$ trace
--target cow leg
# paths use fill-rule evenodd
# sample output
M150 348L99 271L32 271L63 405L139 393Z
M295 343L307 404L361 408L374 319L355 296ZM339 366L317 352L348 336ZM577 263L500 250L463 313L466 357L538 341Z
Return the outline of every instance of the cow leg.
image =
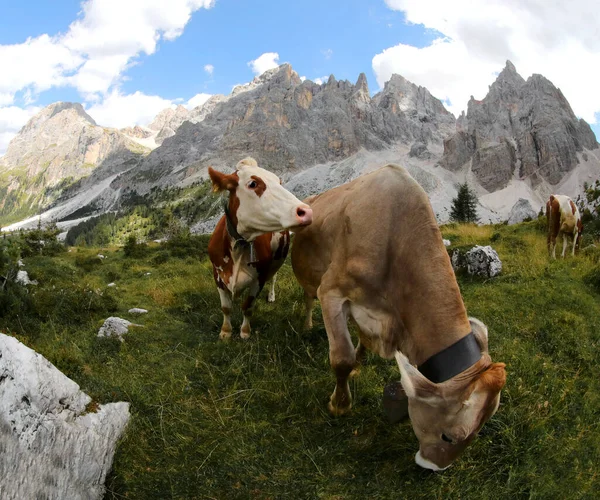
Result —
M366 349L364 345L359 341L355 350L355 365L351 373L350 372L350 377L354 377L360 374L360 367L364 360Z
M308 330L312 329L313 325L312 316L314 305L314 296L305 291L304 295L305 301L305 310L306 314L305 318L304 329Z
M563 234L563 245L562 258L564 259L567 246L568 243L567 236L566 234Z
M275 302L275 286L277 274L274 274L272 279L271 282L267 300L267 302L271 303Z
M329 412L334 416L342 415L351 409L352 402L348 381L349 376L355 365L355 353L347 323L348 317L343 298L319 294L325 326L328 336L330 353L330 363L336 376L336 385L328 406Z
M232 296L229 290L218 288L218 290L221 302L221 309L223 313L223 322L220 333L219 337L223 340L230 339L232 331L232 327L230 317L232 306Z
M551 244L551 250L552 258L555 259L556 259L556 238L554 237L552 237Z
M572 254L573 258L575 255L575 249L577 241L578 233L578 229L576 225L573 235L573 239Z
M240 337L245 340L249 338L251 333L250 321L249 321L252 316L252 308L254 304L256 298L262 289L264 285L262 285L257 281L251 284L249 288L248 294L242 305L243 317L243 321L240 332Z

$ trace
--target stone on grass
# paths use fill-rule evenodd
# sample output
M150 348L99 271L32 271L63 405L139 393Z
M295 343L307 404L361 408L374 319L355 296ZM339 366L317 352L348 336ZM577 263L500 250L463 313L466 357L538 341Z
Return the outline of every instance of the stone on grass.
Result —
M139 308L133 308L128 311L131 314L145 314L149 312L145 309Z
M123 433L130 416L128 403L122 402L99 405L92 403L91 398L80 390L79 386L59 371L47 360L12 337L0 333L0 493L3 500L14 500L40 498L59 499L102 499L105 492L104 482L111 467L117 442Z
M107 287L114 287L117 285L113 282L112 282L108 284Z
M502 271L502 264L496 251L490 246L479 246L479 245L466 252L465 256L467 268L467 272L472 275L487 277L495 277Z
M124 341L123 335L127 334L130 326L142 326L130 322L124 319L116 317L110 317L105 320L103 326L99 330L97 336L100 337L108 337L115 336L119 338L119 340Z
M496 277L502 271L502 263L499 258L497 252L490 246L481 246L477 245L466 252L460 249L453 249L451 256L451 260L452 266L455 272L463 270L472 275L487 277Z
M24 270L19 270L15 279L16 284L17 283L25 286L30 285L36 285L39 283L35 280L30 280L28 273Z
M451 245L451 241L447 239L443 239L443 242L446 247L450 246Z

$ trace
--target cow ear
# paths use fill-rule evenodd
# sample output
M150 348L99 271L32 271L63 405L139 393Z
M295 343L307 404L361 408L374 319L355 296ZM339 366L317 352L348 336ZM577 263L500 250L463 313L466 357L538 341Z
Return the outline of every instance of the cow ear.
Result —
M483 353L488 353L488 330L485 324L476 318L470 317L469 320L472 331Z
M209 166L208 171L211 180L213 184L213 192L220 192L226 190L234 190L238 185L238 179L236 174L225 174L221 172L215 170L210 167Z
M478 383L490 392L496 393L501 391L505 384L506 378L505 363L492 363L478 378Z
M423 375L411 364L406 356L397 350L395 355L401 374L401 383L404 390L408 397L420 400L429 404L434 405L442 399L438 386L429 380Z

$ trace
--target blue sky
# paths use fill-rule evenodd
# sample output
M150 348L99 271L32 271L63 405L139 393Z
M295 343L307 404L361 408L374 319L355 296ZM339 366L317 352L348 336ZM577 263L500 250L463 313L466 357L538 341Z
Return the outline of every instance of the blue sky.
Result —
M541 15L531 0L481 0L477 9L467 0L357 0L284 2L277 0L41 0L22 2L0 0L0 154L23 123L43 106L58 100L81 101L100 125L121 126L147 123L160 109L180 103L189 107L214 93L228 94L234 85L250 81L259 72L278 63L289 62L300 75L312 80L332 75L355 82L360 72L366 73L372 94L378 90L394 71L427 88L456 114L465 108L470 94L482 99L495 76L510 58L525 79L533 72L542 73L561 88L577 114L592 123L600 118L600 96L596 90L599 64L600 40L596 30L600 19L584 0L575 0L567 12L551 4ZM600 128L592 125L598 137Z

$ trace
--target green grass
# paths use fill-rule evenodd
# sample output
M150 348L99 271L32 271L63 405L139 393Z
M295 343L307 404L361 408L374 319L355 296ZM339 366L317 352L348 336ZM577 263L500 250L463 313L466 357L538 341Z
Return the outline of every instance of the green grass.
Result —
M442 232L454 245L493 244L504 264L502 276L488 280L459 276L459 283L470 315L481 318L489 327L492 358L506 363L508 376L500 408L465 454L448 471L433 474L414 465L418 444L409 422L390 426L381 410L382 389L387 382L400 379L396 365L369 354L359 376L350 382L355 404L350 415L335 419L327 414L326 403L335 383L328 363L328 344L318 308L315 312L315 328L303 333L303 296L287 263L279 273L276 304L260 300L253 318L253 337L248 341L219 342L218 335L222 317L210 265L202 250L179 259L163 247L150 246L143 259L125 258L121 249L80 249L54 257L26 258L27 270L41 284L28 295L30 320L0 317L0 326L41 353L74 380L97 402L130 401L132 418L116 453L106 498L329 498L596 498L600 489L600 379L598 369L600 330L600 296L593 278L599 258L595 252L584 252L572 259L550 261L546 255L545 238L536 221L515 226L446 226ZM144 325L129 334L124 343L94 336L104 318L115 314ZM147 308L150 314L132 318L126 311L133 306ZM233 328L239 328L242 316L236 308ZM109 257L95 262L98 251ZM117 288L105 288L113 280Z

